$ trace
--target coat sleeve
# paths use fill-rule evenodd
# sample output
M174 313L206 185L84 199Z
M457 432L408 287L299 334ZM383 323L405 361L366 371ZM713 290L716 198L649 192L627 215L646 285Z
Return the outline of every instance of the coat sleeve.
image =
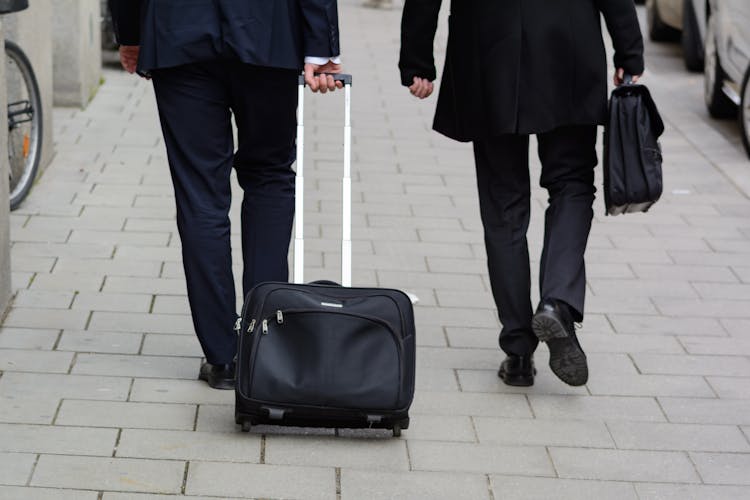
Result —
M340 48L338 18L337 0L299 0L299 4L302 15L303 25L304 56L321 57L334 57L340 55Z
M142 0L109 0L109 6L113 24L114 31L117 41L120 45L133 46L140 45L140 30L141 10Z
M633 0L596 0L597 6L603 14L610 34L613 40L615 50L614 63L616 68L623 68L627 74L640 75L644 70L644 44Z
M432 81L436 79L436 71L434 59L434 39L437 28L438 18L442 0L406 0L402 16L401 31L401 45L399 67L401 75L402 85L409 86L413 83L414 76L428 79Z

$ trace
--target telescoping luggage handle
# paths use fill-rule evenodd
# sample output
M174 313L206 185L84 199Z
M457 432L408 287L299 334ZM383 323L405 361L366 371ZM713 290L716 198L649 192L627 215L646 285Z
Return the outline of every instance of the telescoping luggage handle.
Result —
M342 183L342 199L343 203L341 261L342 273L341 278L343 286L350 287L352 280L352 253L351 230L352 207L351 166L351 96L352 76L347 74L333 74L334 80L343 82L345 95L344 152L344 173ZM304 75L299 75L299 82L296 174L296 211L294 257L294 283L300 284L304 282L304 115L304 106L305 84Z

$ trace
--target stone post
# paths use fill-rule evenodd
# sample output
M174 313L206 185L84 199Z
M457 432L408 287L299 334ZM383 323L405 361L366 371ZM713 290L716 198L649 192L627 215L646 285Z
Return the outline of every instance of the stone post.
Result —
M58 106L68 106L85 107L91 99L99 86L102 73L101 68L101 17L100 0L52 0L54 16L52 25L54 64L54 104Z
M39 85L42 101L43 123L42 159L40 165L40 173L50 162L54 154L52 117L53 95L53 66L52 25L53 5L52 0L34 0L29 2L29 8L21 12L9 14L3 17L6 38L16 42L30 59Z
M7 152L7 132L0 135L0 320L7 307L11 294L10 250L9 217L9 196ZM5 83L5 52L0 50L0 123L7 123L7 111ZM2 21L0 17L0 39L4 36Z

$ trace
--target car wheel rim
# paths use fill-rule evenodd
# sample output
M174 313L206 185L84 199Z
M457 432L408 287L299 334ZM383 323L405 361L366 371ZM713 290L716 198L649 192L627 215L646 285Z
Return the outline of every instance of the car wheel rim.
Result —
M717 70L718 61L717 60L717 52L716 41L714 33L714 21L711 17L708 22L706 37L705 48L704 90L706 101L709 105L712 100L714 91L716 86Z

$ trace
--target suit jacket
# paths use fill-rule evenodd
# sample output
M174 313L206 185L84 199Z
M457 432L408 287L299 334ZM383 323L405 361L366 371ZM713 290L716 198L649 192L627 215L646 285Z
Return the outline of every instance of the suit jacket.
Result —
M643 43L633 0L454 0L451 5L447 53L434 124L435 130L457 140L470 141L511 133L542 133L565 125L604 124L607 113L607 83L606 56L601 29L602 13L614 42L616 66L631 74L641 74L644 68ZM403 85L411 85L414 75L433 80L437 77L432 53L441 0L406 0L402 21L402 46L399 66Z
M144 71L221 58L237 58L249 64L280 68L301 69L305 56L331 57L340 55L337 5L336 0L109 0L116 36L121 45L140 45L139 69Z

